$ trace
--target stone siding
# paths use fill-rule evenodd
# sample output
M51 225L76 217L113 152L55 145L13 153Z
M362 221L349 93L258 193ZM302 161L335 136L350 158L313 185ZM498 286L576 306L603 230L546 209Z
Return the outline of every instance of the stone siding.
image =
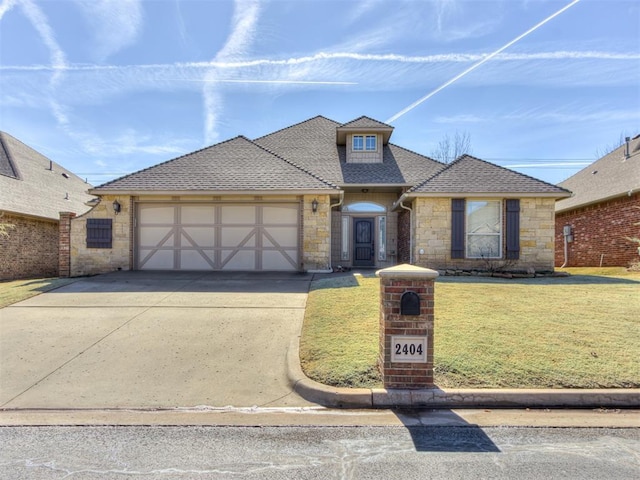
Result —
M415 222L414 264L438 270L455 269L471 269L486 270L504 267L509 270L526 270L532 268L538 271L548 271L554 269L554 210L555 200L551 198L520 198L520 258L515 262L508 262L504 260L456 259L451 259L451 198L416 198L413 205ZM503 238L503 250L506 243Z
M42 278L58 276L58 222L56 221L16 215L6 213L0 218L0 222L14 225L15 227L7 230L8 236L0 236L0 280L9 280L31 278Z
M131 198L123 196L104 196L99 204L84 215L71 219L71 226L70 241L71 259L70 276L94 275L119 270L131 270L132 260L133 231L132 224ZM87 230L85 221L90 218L112 219L112 248L87 248L86 243ZM121 212L116 215L111 204L117 199L121 206Z
M640 238L640 225L634 225L640 222L640 194L636 194L569 211L556 214L555 231L555 262L558 267L564 263L564 245L563 226L568 225L572 226L573 241L568 244L568 261L567 266L576 267L618 266L626 267L634 263L640 262L640 256L638 250L639 244L633 242L624 237Z
M331 243L330 230L331 224L330 199L329 195L306 195L303 197L302 218L302 266L304 271L328 271L331 267ZM318 202L318 207L317 212L312 212L312 203L315 198Z

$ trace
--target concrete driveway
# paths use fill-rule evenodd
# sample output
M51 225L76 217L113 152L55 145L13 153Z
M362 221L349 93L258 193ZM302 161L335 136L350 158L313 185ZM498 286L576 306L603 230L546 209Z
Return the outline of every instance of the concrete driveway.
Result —
M311 275L300 274L257 274L181 272L119 272L85 279L0 310L0 408L131 408L291 406L311 405L292 391L287 380L286 353L291 339L300 333Z

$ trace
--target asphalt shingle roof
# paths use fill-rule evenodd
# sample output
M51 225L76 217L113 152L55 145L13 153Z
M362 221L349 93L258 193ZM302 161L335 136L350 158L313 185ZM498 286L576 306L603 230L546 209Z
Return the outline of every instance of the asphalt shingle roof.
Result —
M387 184L412 185L432 175L444 167L441 163L427 157L391 144L383 146L383 163L346 163L346 146L336 145L336 130L341 124L319 116L256 139L256 143L281 156L292 160L337 185L362 184ZM385 127L389 126L376 122Z
M477 193L546 193L564 195L568 195L569 192L557 186L485 161L469 155L463 155L453 162L440 172L410 190L409 193L458 193L462 194Z
M351 128L360 128L367 129L371 128L376 129L382 128L389 129L393 129L394 127L379 121L366 116L362 116L358 118L346 123L340 125L340 127Z
M73 212L79 215L90 209L84 203L94 198L86 192L91 186L71 172L5 132L0 132L0 211L58 220L60 211Z
M383 145L383 162L346 163L346 145L338 145L338 138L347 128L384 129L388 134L393 127L366 117L361 117L345 124L341 124L320 115L252 140L241 136L183 156L113 181L94 189L96 193L111 191L253 191L319 189L331 190L352 185L395 185L399 187L413 187L413 193L448 192L459 194L468 193L551 193L562 196L568 193L561 188L469 156L463 157L448 165L390 143Z
M269 152L245 137L240 136L235 138L106 183L96 188L95 192L99 194L101 190L146 191L239 191L296 190L324 189L331 190L337 187L298 166Z
M573 192L573 197L560 200L556 204L556 211L560 212L599 202L640 190L640 135L636 135L629 143L629 158L625 156L626 148L624 144L562 182L558 185Z

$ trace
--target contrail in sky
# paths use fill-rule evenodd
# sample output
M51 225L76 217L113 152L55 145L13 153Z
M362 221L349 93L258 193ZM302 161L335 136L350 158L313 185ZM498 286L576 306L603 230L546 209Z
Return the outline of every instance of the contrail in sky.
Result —
M482 65L494 57L499 54L542 26L579 2L581 0L573 0L572 2L543 20L528 30L473 65L437 88L386 120L387 124L391 123L410 111L442 90Z

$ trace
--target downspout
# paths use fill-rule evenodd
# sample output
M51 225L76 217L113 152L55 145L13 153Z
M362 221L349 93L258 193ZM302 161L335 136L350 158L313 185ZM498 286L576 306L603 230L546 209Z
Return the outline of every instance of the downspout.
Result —
M565 268L568 262L568 244L567 235L563 235L564 241L564 263L559 267L561 268Z
M344 190L341 190L339 200L336 204L330 204L329 217L329 236L330 246L332 243L332 222L333 224L332 215L332 210L334 207L338 207L342 205L344 200ZM332 252L330 247L329 268L329 273L333 272L332 261Z
M409 211L410 229L409 242L410 252L410 256L409 263L413 265L413 220L412 215L413 217L413 211L411 208L404 205L403 202L406 198L406 194L403 194L400 198L396 204L397 205L406 210Z

